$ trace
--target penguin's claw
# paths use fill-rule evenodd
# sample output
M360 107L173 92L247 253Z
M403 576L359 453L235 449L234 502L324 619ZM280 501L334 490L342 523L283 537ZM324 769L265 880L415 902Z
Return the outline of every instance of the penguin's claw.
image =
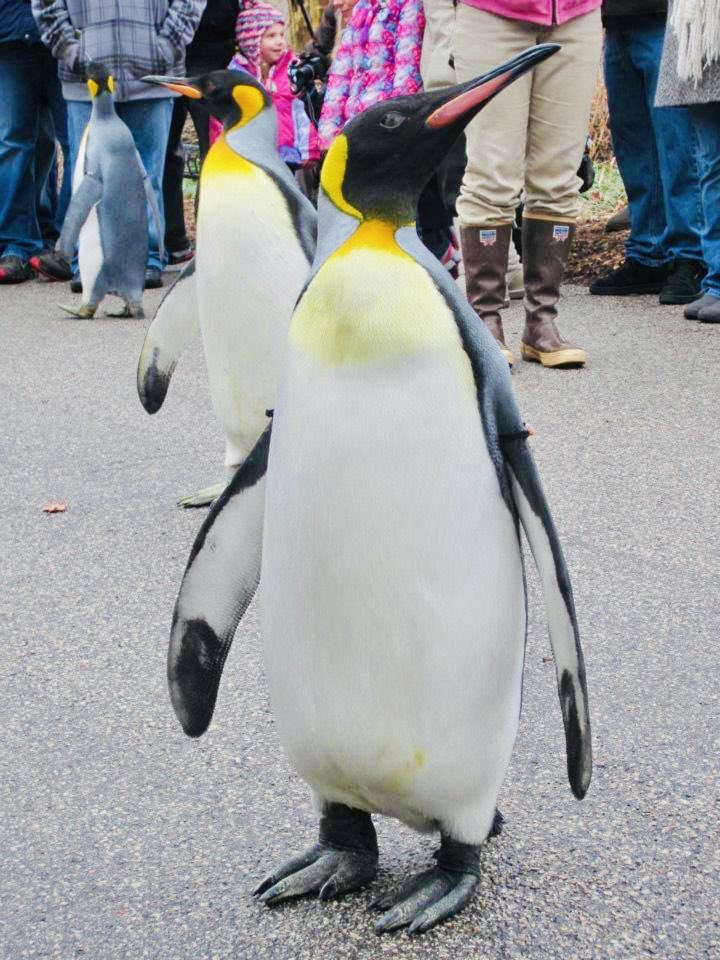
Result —
M421 933L461 911L468 903L479 881L474 873L455 873L438 868L434 868L407 884L398 893L378 899L377 904L394 904L375 924L376 933L390 932L406 925L410 934Z
M203 507L212 505L220 496L226 487L226 483L222 482L204 489L193 495L187 496L178 501L177 506L187 509Z
M299 856L288 861L258 886L254 893L262 903L271 906L290 899L317 892L320 899L326 901L359 889L373 879L377 870L377 856L371 853L334 849L319 844Z

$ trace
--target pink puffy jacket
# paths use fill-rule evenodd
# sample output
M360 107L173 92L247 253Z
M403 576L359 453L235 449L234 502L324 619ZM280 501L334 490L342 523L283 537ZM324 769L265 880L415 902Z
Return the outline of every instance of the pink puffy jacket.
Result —
M546 26L563 23L587 13L601 6L602 0L459 0L462 2L481 10L504 17L540 24Z

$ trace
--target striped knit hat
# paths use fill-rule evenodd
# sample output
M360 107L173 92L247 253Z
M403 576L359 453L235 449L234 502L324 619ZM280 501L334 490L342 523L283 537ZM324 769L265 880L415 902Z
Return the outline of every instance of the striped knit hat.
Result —
M263 34L269 27L277 23L285 24L284 17L276 8L262 0L245 0L236 21L236 37L239 50L243 57L257 70L260 58L260 41Z

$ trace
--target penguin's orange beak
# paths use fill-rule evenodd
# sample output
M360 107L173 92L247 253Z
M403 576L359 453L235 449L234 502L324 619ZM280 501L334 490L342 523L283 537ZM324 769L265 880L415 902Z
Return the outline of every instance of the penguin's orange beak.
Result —
M560 48L560 44L550 43L535 45L497 67L465 83L456 85L440 93L441 103L427 118L425 123L428 128L435 130L450 126L456 122L467 123L487 102L521 75L527 72L539 63L556 53Z
M193 99L201 99L202 95L201 91L189 81L177 78L152 75L142 76L142 82L161 85L172 91Z

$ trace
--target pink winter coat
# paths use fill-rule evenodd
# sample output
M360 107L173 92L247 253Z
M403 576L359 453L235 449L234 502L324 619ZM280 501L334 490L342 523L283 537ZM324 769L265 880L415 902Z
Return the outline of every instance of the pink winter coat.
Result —
M357 0L343 34L329 73L318 131L321 148L327 149L347 121L373 104L398 96L413 94L421 90L420 59L425 20L422 0Z
M293 95L288 75L288 67L297 58L292 50L287 50L276 64L271 67L264 85L272 97L277 116L277 147L283 161L294 166L301 166L311 161L318 160L320 155L317 133L306 113L302 101ZM247 63L238 59L237 54L230 63L228 68L247 72L259 79ZM210 142L213 143L222 133L222 125L216 118L210 117Z
M550 26L563 23L590 12L601 6L602 0L459 0L473 7L502 17Z
M277 111L278 129L278 149L284 161L288 163L299 164L318 159L320 155L316 130L307 115L302 101L293 94L288 75L288 68L297 58L292 50L287 50L280 60L270 69L265 85L272 98Z

